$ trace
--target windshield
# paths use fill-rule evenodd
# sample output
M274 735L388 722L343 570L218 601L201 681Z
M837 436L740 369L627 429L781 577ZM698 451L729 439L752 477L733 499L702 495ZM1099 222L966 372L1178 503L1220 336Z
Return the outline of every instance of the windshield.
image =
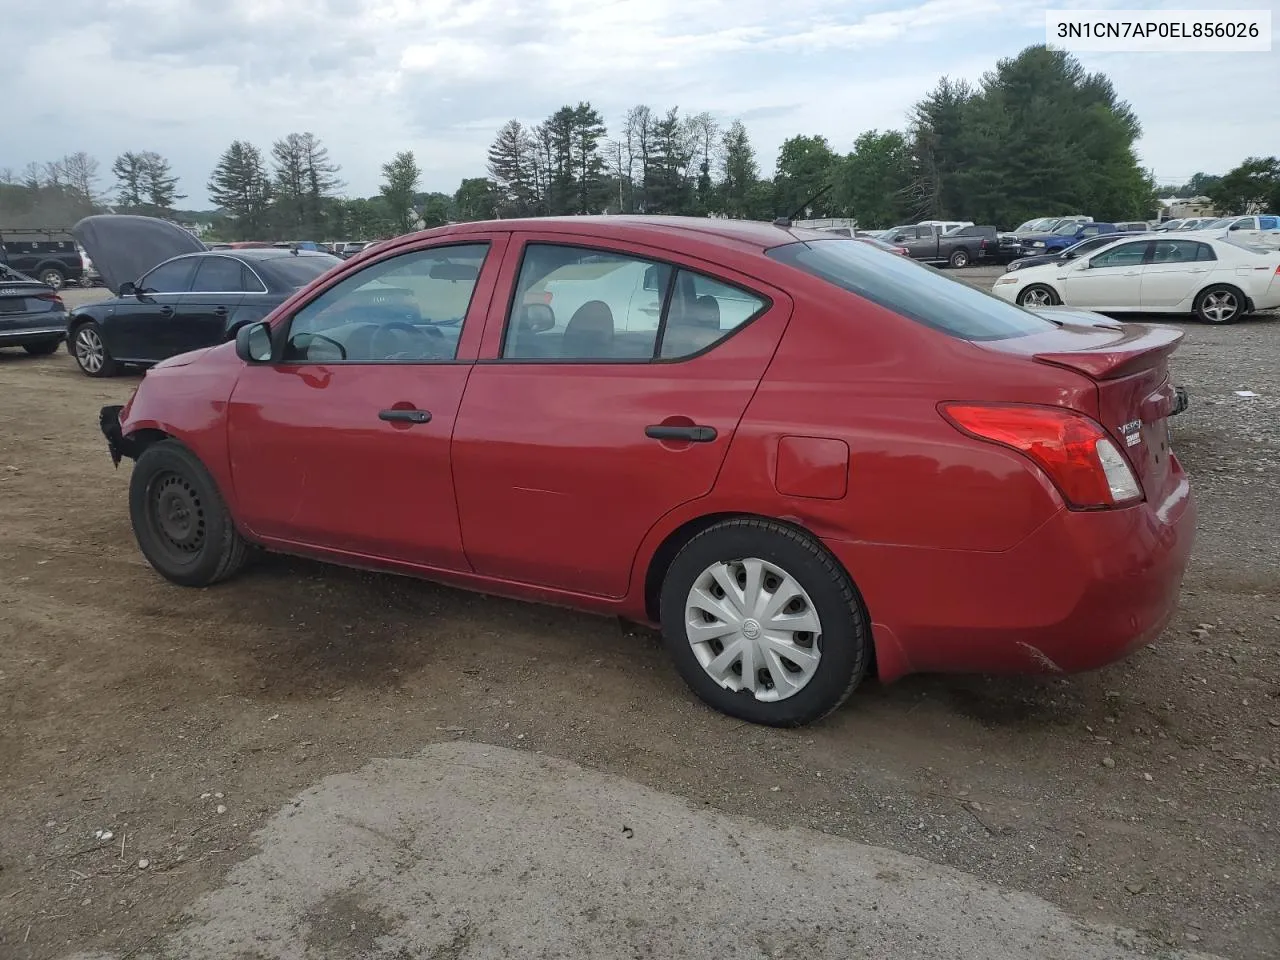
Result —
M816 277L913 320L956 337L972 341L1008 339L1042 332L1055 327L1051 322L914 261L851 240L833 239L788 244L768 250L768 257Z
M1079 225L1075 222L1072 221L1061 224L1052 231L1053 235L1066 236L1075 235L1079 229Z
M341 258L328 254L309 254L274 257L268 260L258 261L274 276L284 284L300 288L323 274L333 267L344 262Z

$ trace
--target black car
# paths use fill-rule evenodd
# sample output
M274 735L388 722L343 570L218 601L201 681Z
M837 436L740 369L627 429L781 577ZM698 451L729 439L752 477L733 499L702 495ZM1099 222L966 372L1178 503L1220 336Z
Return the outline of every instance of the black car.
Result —
M85 218L72 229L116 297L74 309L67 326L68 350L86 375L100 377L115 375L122 364L149 366L169 357L232 340L240 326L260 320L296 291L343 261L330 254L273 248L212 251L190 233L169 222L147 217L104 215Z
M63 302L55 289L0 263L0 347L22 347L31 355L47 355L55 352L66 334L67 316Z
M64 229L48 229L8 228L0 230L0 263L39 281L56 290L69 282L80 282L84 274L84 265L73 235Z
M1051 263L1063 264L1123 239L1131 239L1139 234L1126 232L1117 234L1113 232L1090 237L1062 250L1047 254L1019 258L1008 264L1009 271Z

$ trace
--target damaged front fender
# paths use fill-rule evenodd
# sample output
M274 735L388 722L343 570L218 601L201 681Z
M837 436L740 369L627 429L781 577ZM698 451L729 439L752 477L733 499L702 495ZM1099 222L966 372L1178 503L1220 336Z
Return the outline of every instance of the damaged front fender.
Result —
M124 457L136 460L141 451L140 445L134 440L124 436L120 423L120 414L123 409L123 405L109 405L101 408L99 418L100 428L106 440L113 463L117 468Z

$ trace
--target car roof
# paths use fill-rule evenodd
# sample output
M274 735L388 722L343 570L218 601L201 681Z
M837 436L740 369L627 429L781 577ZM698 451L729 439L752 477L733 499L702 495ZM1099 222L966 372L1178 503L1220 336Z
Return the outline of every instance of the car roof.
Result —
M758 252L800 240L833 240L832 235L806 228L783 228L768 222L711 218L664 216L607 215L509 219L460 223L398 238L386 243L398 245L411 237L446 236L499 231L527 231L551 234L587 234L607 240L649 243L679 238L695 243L708 241L741 250Z

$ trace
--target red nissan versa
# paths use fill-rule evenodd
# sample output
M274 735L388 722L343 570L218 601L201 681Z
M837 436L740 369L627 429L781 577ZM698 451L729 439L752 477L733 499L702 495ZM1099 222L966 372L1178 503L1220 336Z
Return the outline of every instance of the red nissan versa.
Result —
M157 363L124 407L104 407L100 420L114 459L134 458L129 509L140 549L160 574L181 585L206 586L238 572L255 547L415 575L507 596L549 602L659 624L679 672L707 703L738 718L779 726L805 724L835 709L872 669L885 682L912 671L1066 673L1102 666L1155 639L1173 614L1194 534L1194 504L1166 422L1181 406L1166 365L1182 333L1053 308L1034 314L859 241L763 223L654 217L584 217L460 224L399 238L336 267L228 343Z

